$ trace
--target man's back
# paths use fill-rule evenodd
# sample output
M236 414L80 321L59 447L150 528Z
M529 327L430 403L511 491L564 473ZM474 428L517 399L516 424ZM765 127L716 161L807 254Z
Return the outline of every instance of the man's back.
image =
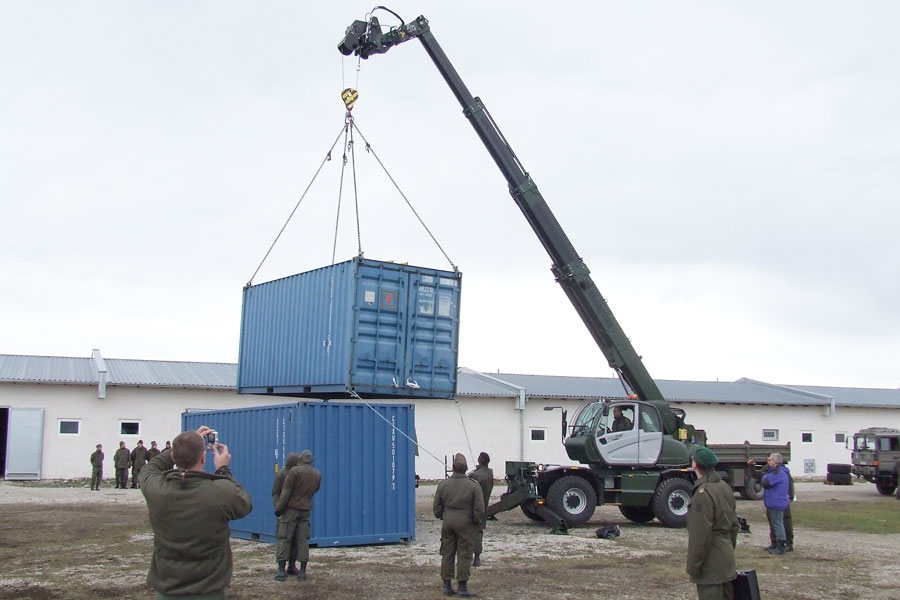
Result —
M169 452L163 452L142 469L140 476L140 486L147 503L151 526L154 533L154 550L146 582L157 591L169 595L206 594L224 589L230 583L232 567L229 522L246 516L253 509L250 495L232 478L229 467L221 467L215 475L199 471L173 469L174 463Z

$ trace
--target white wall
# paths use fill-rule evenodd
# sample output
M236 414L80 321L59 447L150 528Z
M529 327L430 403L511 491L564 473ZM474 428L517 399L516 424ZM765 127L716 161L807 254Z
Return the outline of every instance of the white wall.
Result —
M178 389L118 386L108 386L106 399L98 399L96 385L0 384L0 406L44 408L43 478L54 479L90 476L89 457L97 443L102 443L106 455L104 476L113 477L112 456L122 439L130 449L142 438L148 448L152 439L161 446L180 432L181 412L190 409L219 409L278 404L296 401L288 398L239 395L230 390ZM560 437L561 411L543 411L545 406L565 407L571 424L581 403L573 400L530 399L524 412L516 409L516 399L504 398L463 397L459 400L415 400L417 437L421 447L415 469L422 479L443 479L445 456L448 463L456 451L466 454L471 469L479 452L486 451L492 456L491 466L499 480L505 475L504 461L517 460L569 465ZM843 445L834 442L835 432L851 434L862 428L877 425L900 427L900 411L893 409L838 408L835 416L826 416L823 408L749 405L684 404L688 422L706 431L711 444L762 442L762 429L779 429L779 443L792 442L792 472L797 476L804 475L804 459L815 459L815 476L824 477L828 462L849 463L850 455ZM81 432L78 436L59 435L59 419L81 420ZM119 435L120 421L141 422L141 434L133 436ZM531 441L533 428L545 429L545 441ZM812 432L812 443L801 442L802 432Z

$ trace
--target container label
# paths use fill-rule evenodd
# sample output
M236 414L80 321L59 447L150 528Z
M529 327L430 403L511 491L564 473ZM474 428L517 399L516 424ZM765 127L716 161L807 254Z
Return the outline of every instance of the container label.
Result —
M396 416L392 415L391 422L391 491L397 491L396 472Z
M423 315L434 315L435 305L435 291L433 287L420 285L418 286L417 309L418 314Z
M381 298L380 309L383 310L398 311L398 300L396 292L385 290L381 290Z
M448 318L452 316L451 312L452 302L452 298L448 295L440 295L438 301L438 316Z
M366 304L371 305L375 304L376 295L374 290L366 290L364 293L364 300Z
M456 279L440 278L438 283L442 286L447 286L456 288L458 283Z

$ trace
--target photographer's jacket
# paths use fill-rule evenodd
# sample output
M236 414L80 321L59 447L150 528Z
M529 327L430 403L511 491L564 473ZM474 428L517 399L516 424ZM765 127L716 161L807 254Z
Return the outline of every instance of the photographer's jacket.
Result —
M147 503L150 521L154 534L154 547L146 584L165 595L203 595L223 590L230 582L232 570L229 521L247 516L253 508L250 496L232 476L229 467L219 468L215 475L204 472L175 470L170 450L165 450L149 462L140 472L140 487Z

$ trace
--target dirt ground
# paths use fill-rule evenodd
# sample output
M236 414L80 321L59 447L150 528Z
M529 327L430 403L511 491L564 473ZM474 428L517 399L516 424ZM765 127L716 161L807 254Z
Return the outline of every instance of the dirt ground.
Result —
M153 599L153 593L144 582L153 540L140 491L107 489L91 493L86 482L78 487L56 487L0 481L0 597L26 600L125 599ZM656 524L634 525L624 519L616 507L600 507L589 524L564 536L548 534L549 527L529 520L517 510L499 514L499 521L490 523L485 536L484 566L473 571L469 587L485 599L535 598L550 599L614 598L619 599L696 598L695 588L683 573L687 531L667 529ZM892 503L900 520L900 501L878 495L872 485L831 486L818 482L797 482L798 503L794 505L796 551L783 557L772 557L763 550L769 539L762 503L738 500L738 514L749 519L751 533L740 535L737 553L739 569L757 569L763 598L796 599L895 599L900 578L900 536L824 531L803 527L803 503L845 507L871 502ZM434 485L423 485L417 489L416 539L413 543L378 546L312 549L307 582L290 578L283 584L274 580L274 547L263 543L234 540L234 576L227 598L271 600L291 598L350 600L400 598L442 598L438 554L440 523L430 514ZM606 523L619 523L622 537L611 541L597 539L593 531Z

